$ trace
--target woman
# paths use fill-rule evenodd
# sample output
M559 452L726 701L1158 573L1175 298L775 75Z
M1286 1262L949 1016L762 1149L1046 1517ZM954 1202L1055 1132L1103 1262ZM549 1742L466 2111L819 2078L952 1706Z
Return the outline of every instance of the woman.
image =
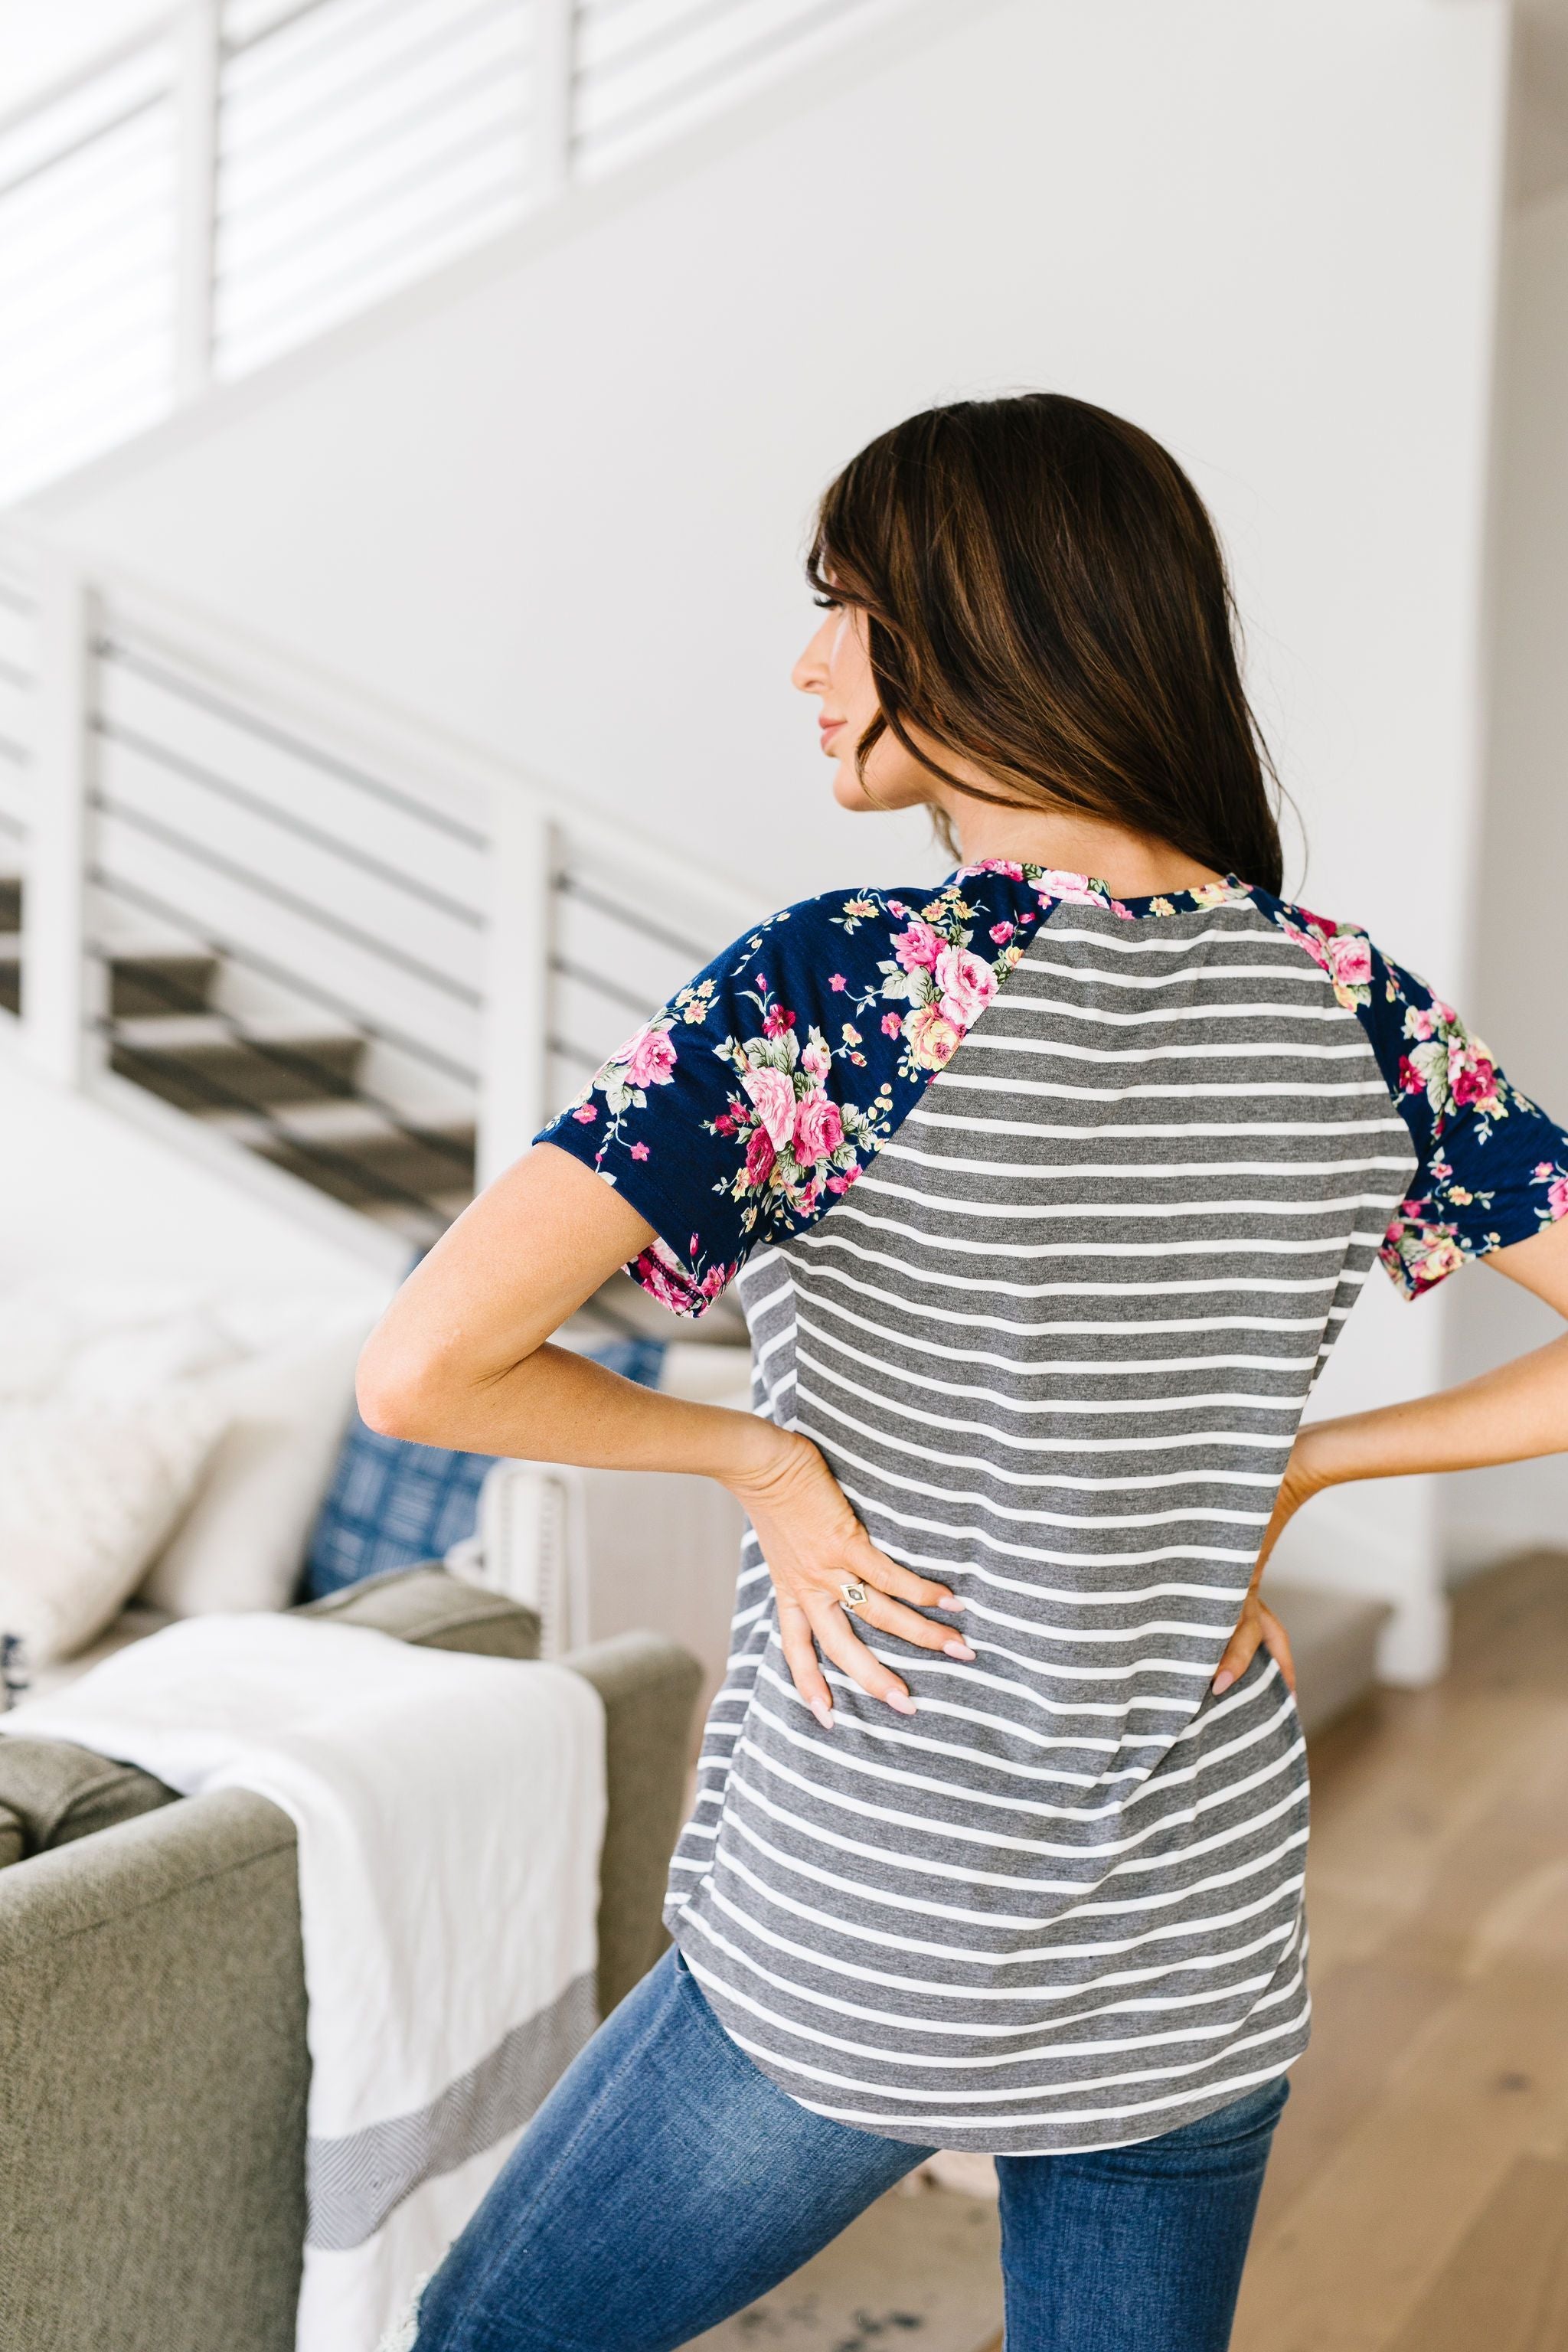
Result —
M1268 2147L1309 2027L1300 1902L1308 1784L1287 1637L1258 1594L1267 1551L1293 1511L1328 1484L1519 1458L1568 1444L1568 1339L1447 1394L1297 1430L1311 1383L1376 1256L1412 1295L1476 1255L1568 1312L1568 1138L1510 1086L1450 1009L1352 929L1281 903L1281 849L1235 654L1223 562L1202 502L1172 458L1135 427L1068 398L1038 395L934 410L875 441L826 492L809 569L826 614L797 667L847 808L929 807L959 866L941 887L837 891L786 910L728 950L647 1024L419 1266L366 1349L361 1400L375 1426L440 1444L588 1465L710 1475L748 1514L730 1675L710 1713L698 1802L672 1864L669 1951L584 2052L535 2119L401 2339L425 2352L552 2347L643 2352L683 2344L779 2281L936 2146L992 2151L999 2161L1008 2352L1205 2352L1226 2345ZM736 1279L754 1344L755 1416L660 1397L545 1343L618 1266L689 1315Z

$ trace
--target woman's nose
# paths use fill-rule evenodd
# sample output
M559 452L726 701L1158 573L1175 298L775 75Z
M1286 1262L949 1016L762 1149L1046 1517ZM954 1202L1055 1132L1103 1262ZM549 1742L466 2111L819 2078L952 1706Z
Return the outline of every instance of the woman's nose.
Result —
M825 689L826 668L826 642L828 626L826 623L814 635L801 654L791 672L792 684L800 691L821 694Z

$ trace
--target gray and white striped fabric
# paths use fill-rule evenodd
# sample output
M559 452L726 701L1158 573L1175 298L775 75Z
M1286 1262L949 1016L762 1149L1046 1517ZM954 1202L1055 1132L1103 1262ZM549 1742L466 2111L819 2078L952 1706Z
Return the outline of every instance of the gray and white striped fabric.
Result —
M882 1549L963 1593L973 1664L868 1636L908 1681L919 1713L900 1718L832 1669L836 1727L824 1731L795 1695L776 1640L767 1570L747 1538L728 1677L709 1721L697 1802L671 1870L670 1928L721 2022L775 2083L820 2114L907 2142L1022 2154L1118 2145L1173 2130L1290 2065L1308 2038L1302 1884L1309 1780L1295 1705L1266 1653L1217 1700L1208 1686L1236 1618L1310 1386L1360 1289L1415 1159L1363 1028L1313 959L1249 901L1128 921L1097 907L1059 904L951 1061L855 1185L810 1231L752 1257L741 1276L761 1410L814 1439Z

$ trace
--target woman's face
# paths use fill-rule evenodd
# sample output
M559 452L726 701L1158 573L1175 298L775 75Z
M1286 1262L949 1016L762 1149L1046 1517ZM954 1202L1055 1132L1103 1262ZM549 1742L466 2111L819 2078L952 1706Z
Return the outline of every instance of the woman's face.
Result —
M939 797L935 779L885 730L866 761L865 781L856 772L856 745L879 710L869 656L866 616L858 607L830 607L792 672L793 682L801 691L819 698L821 708L818 722L822 752L836 762L832 792L841 806L854 811L888 810L927 803Z

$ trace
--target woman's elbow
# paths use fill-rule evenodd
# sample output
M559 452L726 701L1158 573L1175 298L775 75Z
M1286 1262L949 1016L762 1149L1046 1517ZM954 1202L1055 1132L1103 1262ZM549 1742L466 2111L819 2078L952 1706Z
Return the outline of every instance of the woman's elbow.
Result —
M390 1437L428 1444L443 1443L442 1430L450 1404L450 1381L443 1377L441 1365L426 1351L378 1328L371 1336L359 1358L355 1383L356 1404L361 1418L373 1432Z

